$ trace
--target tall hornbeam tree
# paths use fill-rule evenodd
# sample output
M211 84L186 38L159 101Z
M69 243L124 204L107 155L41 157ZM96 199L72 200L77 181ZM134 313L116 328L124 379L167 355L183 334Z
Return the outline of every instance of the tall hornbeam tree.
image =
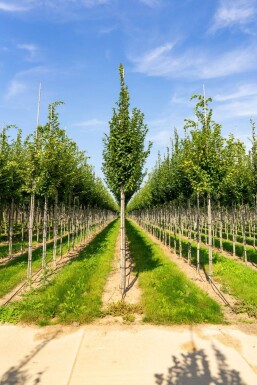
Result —
M150 142L145 150L145 139L148 129L144 121L144 114L135 107L130 115L129 107L130 105L128 88L125 84L124 75L124 68L121 64L119 67L120 79L120 93L116 108L113 109L113 115L109 123L110 129L109 136L105 135L103 142L104 146L103 155L103 171L105 175L107 184L120 204L121 229L120 254L120 287L123 294L126 288L125 237L125 206L134 193L139 188L144 176L143 168L146 159L150 152L151 144Z

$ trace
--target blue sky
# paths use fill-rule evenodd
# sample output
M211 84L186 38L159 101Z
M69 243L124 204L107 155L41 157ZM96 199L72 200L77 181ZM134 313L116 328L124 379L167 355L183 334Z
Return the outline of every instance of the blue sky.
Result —
M46 123L48 104L59 99L66 103L59 108L62 125L68 133L91 158L90 163L94 165L97 174L101 176L102 140L104 133L108 133L108 122L119 96L119 80L118 67L121 62L125 68L125 79L129 89L132 107L137 107L143 111L149 128L148 138L154 142L153 149L147 164L150 169L155 163L158 150L164 152L175 126L183 134L184 118L193 116L193 103L189 101L192 93L202 93L204 83L207 95L213 98L214 119L222 126L224 136L231 133L248 143L251 132L249 121L251 117L257 120L257 0L0 0L0 125L15 124L26 134L31 133L36 124L38 89L41 80L42 88L40 124Z

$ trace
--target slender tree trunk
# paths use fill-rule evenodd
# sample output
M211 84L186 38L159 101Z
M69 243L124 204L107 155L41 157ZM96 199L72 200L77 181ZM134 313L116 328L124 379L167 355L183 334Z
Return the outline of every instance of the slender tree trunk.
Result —
M197 191L197 271L199 271L200 267L200 242L201 238L200 231L200 208L199 195L199 191Z
M256 227L257 211L257 207L256 209L257 201L257 195L255 195L254 200L254 214L253 229L253 245L255 249L256 243Z
M180 206L179 208L179 257L182 258L182 232L181 215Z
M212 256L212 218L211 203L211 199L210 194L209 192L207 197L208 207L208 242L209 254L208 252L209 260L209 278L211 279L213 275Z
M245 204L242 208L242 230L243 242L244 254L244 258L243 258L246 263L247 261L247 257L246 240L246 236L245 225L246 213L246 209Z
M31 283L32 275L32 252L33 232L34 214L35 194L31 192L30 201L29 221L28 232L28 236L29 240L28 245L28 263L27 278L29 283Z
M74 251L75 245L75 227L76 229L75 222L75 199L74 197L73 203L73 207L72 218L71 222L72 234L72 248Z
M21 251L23 251L24 245L24 223L25 217L24 213L25 207L24 209L24 204L22 205L21 218Z
M38 201L36 212L36 240L38 246L39 243L40 227L40 210L39 203Z
M219 212L219 236L220 240L219 238L220 244L220 250L223 251L223 244L222 237L223 239L222 233L223 235L223 229L222 214L222 210L220 205L220 201L218 202Z
M192 241L191 237L192 233L191 216L191 210L190 199L188 199L188 217L189 221L188 232L188 264L192 263L191 262L191 241Z
M60 227L60 257L62 260L63 252L63 231L64 231L66 230L63 230L64 224L64 209L63 204L61 210Z
M6 236L8 232L7 219L7 209L5 209L3 213L3 217L4 229L4 235Z
M58 229L58 193L57 190L55 195L54 210L54 223L53 234L54 238L53 251L53 266L56 267L56 263L57 247Z
M120 191L120 201L121 199L120 206L120 288L123 294L125 292L126 286L126 259L125 238L125 194L123 188L121 188Z
M13 240L13 233L14 215L14 198L12 198L11 201L9 215L9 253L8 253L10 258L12 258Z
M2 232L3 216L3 209L2 205L1 198L0 196L0 243L2 240Z
M42 262L42 267L44 271L46 267L46 253L47 235L47 218L48 204L47 197L45 197L44 200L44 205L43 222L43 245Z
M232 240L233 254L234 258L236 255L236 243L235 226L235 210L234 205L233 203L232 210Z

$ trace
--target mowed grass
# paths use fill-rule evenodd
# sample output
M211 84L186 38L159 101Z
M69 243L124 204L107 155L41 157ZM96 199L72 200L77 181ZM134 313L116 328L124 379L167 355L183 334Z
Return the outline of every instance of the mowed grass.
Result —
M0 309L0 320L4 321L13 320L44 325L58 323L69 323L73 322L86 323L91 322L96 316L101 316L102 294L107 277L111 269L111 262L114 255L116 242L119 231L119 221L114 221L95 237L93 241L80 253L78 257L62 269L51 282L37 290L28 294L22 301L11 304L7 307Z
M20 236L14 236L13 238L12 251L12 255L13 255L22 251L25 253L27 251L28 245L27 235L26 234L26 239L22 242L20 238ZM1 258L6 258L9 254L9 247L8 242L5 243L0 245L0 260L1 262ZM33 246L37 246L37 244L43 242L42 233L40 233L38 242L37 241L37 237L34 233L33 238ZM53 237L53 233L51 230L50 236L51 241ZM49 235L48 234L47 240L49 239Z
M204 292L188 279L178 267L165 256L161 247L152 241L149 236L130 221L127 221L127 234L129 242L130 251L135 265L135 270L139 276L139 284L142 290L142 301L145 313L145 321L157 324L183 324L206 323L224 323L224 318L220 306Z
M0 297L4 296L14 288L21 283L26 280L27 275L28 257L27 252L13 259L12 259L4 265L0 265ZM32 259L32 272L39 270L42 264L42 247L33 250ZM47 245L46 263L52 261L53 247L53 242ZM67 253L68 249L68 239L66 235L62 242L62 250L63 254ZM57 256L59 249L59 245L57 248Z
M254 287L257 287L257 271L247 266L240 262L225 256L220 252L213 252L213 269L214 279L222 284L222 289L226 292L234 296L238 301L235 311L240 312L245 312L252 316L257 317L257 292ZM208 247L201 245L200 250L200 265L208 274ZM197 245L193 240L191 243L191 262L196 265ZM182 238L182 255L187 259L188 251L188 242L186 238ZM174 236L172 233L168 233L171 240L171 247L174 247ZM176 244L178 253L179 241L178 243L178 236Z
M256 249L252 246L248 245L246 245L247 254L247 258L249 262L257 262L257 253ZM235 244L235 253L237 257L243 258L244 254L244 248L243 244L239 242L239 238L238 240ZM222 239L222 243L224 251L229 251L232 255L233 251L233 244L232 240ZM220 239L217 237L213 237L214 244L216 248L220 248ZM201 234L201 241L205 243L206 236L203 234Z

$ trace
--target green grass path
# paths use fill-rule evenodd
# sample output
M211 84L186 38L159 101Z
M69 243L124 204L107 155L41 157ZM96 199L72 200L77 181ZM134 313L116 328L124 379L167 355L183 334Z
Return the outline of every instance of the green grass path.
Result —
M76 259L72 261L61 270L50 283L41 288L26 295L22 301L11 304L4 308L0 308L0 320L12 322L17 321L34 322L42 325L54 323L69 323L74 321L82 323L86 323L92 321L96 316L101 316L102 294L107 277L111 269L111 263L114 256L116 242L119 232L119 221L116 220L110 224L93 239L90 243L79 255Z
M223 314L219 305L204 292L188 279L178 267L165 256L163 251L160 246L152 241L149 236L131 221L127 221L127 233L131 255L135 264L135 271L139 276L139 284L142 291L142 300L145 313L145 321L157 324L180 324L184 323L188 324L199 323L220 323L224 322Z
M238 299L237 312L245 312L252 316L257 317L257 292L254 287L257 287L257 271L241 263L241 262L225 256L220 252L215 251L213 254L213 269L214 279L222 284L223 290ZM208 273L208 246L201 245L200 250L200 265ZM191 262L196 265L197 245L196 241L191 241ZM182 254L186 259L188 255L188 239L182 236ZM166 233L170 236L170 243L172 248L174 248L174 234L169 232ZM176 247L177 245L177 252L179 252L179 238L177 235Z

